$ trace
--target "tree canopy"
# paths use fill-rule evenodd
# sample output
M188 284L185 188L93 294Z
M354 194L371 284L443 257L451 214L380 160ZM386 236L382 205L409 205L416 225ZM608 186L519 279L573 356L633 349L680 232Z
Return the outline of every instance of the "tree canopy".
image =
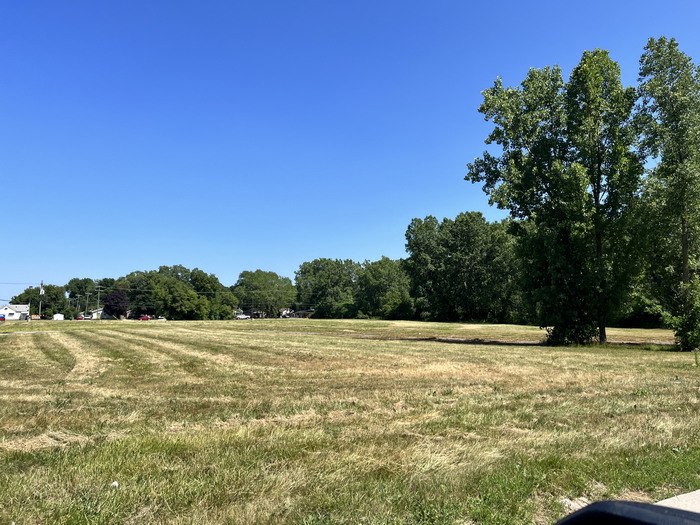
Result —
M233 292L240 300L240 305L244 310L257 311L262 311L268 316L278 317L282 309L291 308L296 298L296 291L291 279L280 276L274 272L259 270L241 272L238 280L232 288Z
M518 237L518 253L528 268L526 288L540 325L550 327L550 340L558 342L586 342L595 337L605 342L605 328L614 310L623 298L632 275L625 253L628 249L623 240L629 238L630 213L638 193L643 164L633 150L634 136L631 120L635 98L634 89L621 86L619 66L610 59L606 51L585 52L565 85L558 67L531 70L518 88L504 88L500 79L484 93L484 102L478 110L496 125L485 141L501 148L500 157L488 152L468 165L467 181L481 182L492 203L509 211L516 223L513 230Z
M514 257L512 237L507 233L507 223L489 223L479 212L461 213L454 219L444 219L440 223L433 215L422 219L413 219L406 232L406 249L409 255L405 263L406 271L410 277L417 316L424 319L443 320L470 320L511 321L519 317L518 307L520 299L517 283L518 271Z
M637 119L644 153L659 161L651 171L646 187L646 202L652 227L647 229L651 256L648 260L649 283L661 309L666 313L669 324L675 329L680 346L686 351L700 347L700 285L698 273L700 262L700 70L685 53L681 52L675 39L662 38L649 40L640 61L639 86L640 99Z
M357 311L355 301L356 283L360 267L359 263L349 260L321 258L302 263L296 273L297 303L304 309L314 308L314 317L325 318L354 317Z

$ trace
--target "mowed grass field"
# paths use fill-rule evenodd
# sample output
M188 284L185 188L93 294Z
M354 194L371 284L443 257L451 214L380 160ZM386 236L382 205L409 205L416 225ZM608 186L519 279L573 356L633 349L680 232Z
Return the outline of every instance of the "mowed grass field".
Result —
M0 329L0 523L508 523L551 523L568 513L564 500L630 499L649 502L700 488L700 371L692 355L669 351L671 333L661 330L610 330L610 340L637 344L565 348L538 346L543 331L532 327L365 321L289 320L214 322L6 322Z

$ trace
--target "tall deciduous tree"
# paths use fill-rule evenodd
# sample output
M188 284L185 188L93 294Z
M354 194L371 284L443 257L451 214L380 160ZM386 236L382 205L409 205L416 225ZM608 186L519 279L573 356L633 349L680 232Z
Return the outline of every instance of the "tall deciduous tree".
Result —
M208 301L209 305L210 318L218 320L229 319L233 318L234 314L234 310L238 307L238 300L228 287L225 287L214 274L208 274L202 270L195 268L189 272L189 284L197 293Z
M515 318L520 295L516 281L517 273L513 249L513 239L507 232L505 223L488 223L480 212L461 213L454 219L444 219L441 223L431 216L421 219L413 219L406 232L406 250L410 254L404 264L411 279L413 292L419 316L425 319L444 320L463 320L486 319L497 321L511 321Z
M109 315L116 318L123 317L127 315L129 308L129 303L127 293L122 289L114 288L104 296L104 311Z
M305 309L314 308L314 317L329 318L354 317L357 311L355 302L356 284L360 265L352 260L336 260L325 258L321 258L308 262L303 262L295 273L295 281L297 292L297 304Z
M649 40L640 61L640 94L639 121L645 152L658 161L649 178L647 188L656 228L651 230L652 236L650 245L655 251L650 270L653 282L664 284L667 292L658 294L675 330L678 342L684 351L700 348L700 284L698 274L700 259L700 70L685 53L681 52L675 39L662 38Z
M270 316L279 317L280 309L289 307L294 303L296 292L291 280L280 276L274 272L264 271L259 269L255 271L242 271L232 291L241 300L241 307L261 310Z
M492 203L510 211L519 240L518 252L526 266L527 289L541 325L550 327L550 341L562 343L585 342L595 337L605 341L605 326L615 304L624 294L631 274L616 253L618 243L627 222L627 215L636 195L641 171L639 161L632 153L633 136L629 123L634 101L633 92L621 86L619 68L604 51L585 52L568 84L564 85L559 68L531 69L519 88L504 88L500 79L484 93L484 102L478 110L496 125L485 143L499 145L503 152L497 157L488 152L469 165L468 181L482 183Z
M76 277L69 280L65 287L66 291L71 302L79 311L85 311L90 309L92 304L96 305L97 301L96 285L93 279Z
M175 320L198 320L210 318L210 306L206 297L196 292L189 283L165 272L155 271L135 271L118 280L114 287L124 289L127 293L131 310L134 315L146 314L160 316Z
M637 96L635 88L622 86L619 65L610 58L606 50L585 51L581 61L572 72L566 91L567 138L572 162L585 170L590 211L595 260L592 266L595 276L596 312L599 340L606 342L606 324L629 291L629 284L636 270L635 237L632 233L633 216L629 211L638 203L642 166L641 159L634 149L636 138L635 129L632 123L632 113Z
M393 260L383 256L380 260L371 262L366 261L358 272L356 302L359 312L371 317L380 317L388 319L407 319L413 316L413 302L410 296L410 279L404 268L401 260Z
M503 152L497 157L487 152L469 164L467 180L484 183L484 191L489 195L491 203L508 210L515 221L514 230L519 238L518 251L526 266L526 288L539 324L553 327L549 339L564 342L585 342L595 335L595 318L590 305L595 298L589 295L592 288L586 242L589 231L585 218L590 212L587 208L585 172L568 161L569 153L565 134L566 126L564 84L559 67L549 67L542 69L531 69L519 88L504 88L500 79L484 93L484 101L478 110L496 125L485 142L499 145Z

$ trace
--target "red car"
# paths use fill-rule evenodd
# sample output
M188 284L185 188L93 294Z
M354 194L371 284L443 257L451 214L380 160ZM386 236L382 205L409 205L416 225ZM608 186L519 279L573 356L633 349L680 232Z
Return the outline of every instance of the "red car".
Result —
M150 320L152 319L151 316L145 315L141 316L137 319L144 321Z

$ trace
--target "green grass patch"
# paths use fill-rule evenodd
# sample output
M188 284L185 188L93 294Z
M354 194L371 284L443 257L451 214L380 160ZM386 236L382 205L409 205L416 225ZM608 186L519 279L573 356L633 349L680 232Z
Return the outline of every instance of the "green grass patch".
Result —
M542 331L534 327L370 321L258 320L251 322L159 322L31 323L1 328L0 353L0 521L22 523L551 523L566 513L561 498L656 500L700 488L700 376L692 355L667 351L664 331L624 331L610 336L632 344L563 348L536 345Z

